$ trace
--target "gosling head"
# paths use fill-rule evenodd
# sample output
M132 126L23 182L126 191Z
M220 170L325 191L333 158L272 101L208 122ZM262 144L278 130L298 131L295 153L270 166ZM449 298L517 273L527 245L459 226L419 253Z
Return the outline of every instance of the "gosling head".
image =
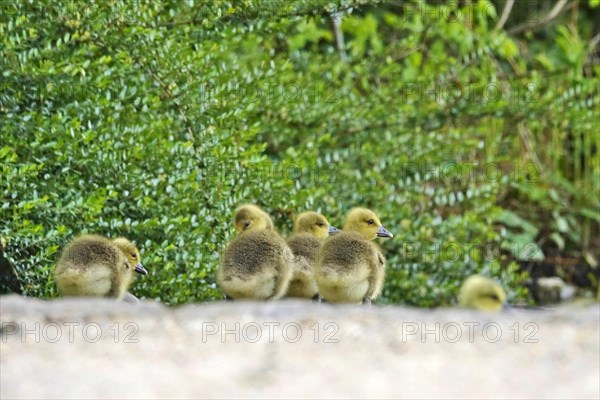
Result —
M294 233L309 233L320 239L325 239L328 235L339 231L336 227L330 226L326 218L321 214L313 211L309 211L300 214L296 219L294 225Z
M266 229L274 229L273 223L270 217L260 208L254 205L247 204L240 207L236 212L234 219L234 226L237 233L240 233L253 230Z
M367 240L371 240L380 237L392 238L393 234L383 227L379 219L375 213L368 209L364 208L352 208L346 218L343 229L345 231L353 231L358 233L363 236Z
M478 275L472 275L466 279L461 288L459 294L459 304L463 307L476 309L486 311L499 311L503 308L506 298L505 292L501 286L491 279Z
M117 247L127 258L131 266L134 266L134 271L143 275L147 275L148 273L144 267L141 262L141 257L139 251L135 245L130 241L125 238L121 237L113 240L113 242Z

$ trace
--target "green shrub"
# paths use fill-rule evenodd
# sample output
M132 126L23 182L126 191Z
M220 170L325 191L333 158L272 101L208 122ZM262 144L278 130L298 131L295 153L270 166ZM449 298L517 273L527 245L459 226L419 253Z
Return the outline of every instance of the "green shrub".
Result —
M573 65L583 66L587 51L569 54L560 45L570 38L561 25L549 29L550 39L518 39L493 28L497 14L491 2L478 2L473 12L474 19L450 22L438 16L456 6L413 3L434 12L408 13L392 4L359 1L231 2L165 2L112 0L93 4L18 2L3 3L0 23L2 79L0 97L1 236L8 240L7 256L19 272L26 295L49 298L57 295L51 273L61 247L78 232L89 232L128 237L138 244L150 275L136 279L132 292L170 305L222 298L213 278L221 250L233 234L231 213L241 202L257 202L272 214L281 232L287 234L296 213L309 209L321 210L337 226L350 207L360 205L373 208L396 237L383 243L388 261L388 278L381 302L433 306L453 304L460 282L470 273L481 272L500 279L515 302L529 299L514 261L521 258L505 249L519 240L505 233L503 202L507 189L524 182L514 177L515 166L525 165L531 157L515 148L522 136L515 128L539 131L553 121L579 121L572 129L582 133L593 119L584 104L598 104L597 79L570 73ZM338 7L344 12L341 26L349 50L344 62L335 47L327 15ZM556 38L557 43L550 55L543 46ZM597 174L597 158L584 168ZM550 67L557 78L550 82L544 78ZM585 203L590 222L597 211ZM589 29L589 20L582 18L581 30ZM527 44L536 54L521 54ZM580 90L567 98L576 83Z

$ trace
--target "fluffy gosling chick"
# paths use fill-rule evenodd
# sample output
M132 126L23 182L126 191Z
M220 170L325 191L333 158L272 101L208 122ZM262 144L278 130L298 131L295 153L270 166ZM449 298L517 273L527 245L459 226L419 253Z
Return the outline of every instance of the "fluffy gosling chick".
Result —
M294 273L287 291L286 297L315 298L318 296L318 290L316 282L314 278L314 273L322 241L331 234L339 231L337 228L330 226L327 220L322 214L311 211L300 214L294 222L294 234L286 241L294 254Z
M246 231L263 229L274 230L274 226L270 216L257 206L251 204L247 204L239 207L234 217L234 228L238 234Z
M118 238L113 240L97 235L83 235L73 240L65 247L57 264L54 277L59 291L63 296L101 296L122 299L132 281L134 271L146 276L147 272L141 263L140 254L135 245L125 238Z
M223 253L216 275L218 285L227 296L232 299L274 300L284 296L288 287L293 271L293 254L287 244L275 231L271 218L257 206L251 205L243 205L237 211L234 218L234 226L239 235L227 245Z
M377 215L369 209L361 208L353 208L346 217L342 232L333 235L324 241L315 273L316 280L320 296L328 302L337 303L369 303L382 292L385 273L385 259L379 247L371 241L377 237L394 237L391 233L383 227Z
M506 294L502 287L497 283L491 279L480 275L470 275L464 282L460 289L458 297L459 305L466 308L471 308L486 311L492 311L496 312L502 310L506 299Z

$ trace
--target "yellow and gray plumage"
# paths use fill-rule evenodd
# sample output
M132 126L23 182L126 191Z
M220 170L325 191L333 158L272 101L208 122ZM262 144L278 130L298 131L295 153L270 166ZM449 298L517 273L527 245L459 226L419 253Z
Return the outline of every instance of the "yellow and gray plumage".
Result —
M380 295L382 290L385 276L385 258L380 249L372 240L378 237L394 237L391 233L383 227L377 215L367 208L353 208L347 215L342 231L326 239L321 249L315 275L320 296L326 301L334 303L369 303Z
M462 285L458 296L459 304L461 307L487 311L499 311L503 309L506 299L506 294L503 288L497 283L491 279L480 275L471 275L466 279Z
M257 206L248 204L240 207L236 212L234 219L234 226L239 235L228 244L222 254L221 261L216 274L218 284L221 289L229 298L236 299L274 300L284 296L286 292L293 273L293 253L286 243L275 230L271 218Z
M146 270L141 263L141 259L139 251L135 245L125 238L119 238L112 240L99 235L84 235L76 238L64 248L58 261L54 274L55 281L59 291L64 296L95 296L112 297L120 299L124 296L133 279L133 273L147 274Z
M330 234L338 232L337 228L330 226L328 221L322 214L311 211L300 214L296 219L294 225L294 233L287 241L294 255L294 273L287 292L287 297L314 298L318 295L318 288L314 276L314 272L318 259L320 250L323 240L327 238Z

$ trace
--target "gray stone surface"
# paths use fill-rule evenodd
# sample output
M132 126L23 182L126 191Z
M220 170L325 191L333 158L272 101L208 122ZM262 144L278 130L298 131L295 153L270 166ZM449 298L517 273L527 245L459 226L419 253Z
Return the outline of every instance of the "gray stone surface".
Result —
M380 307L338 306L299 301L284 301L275 303L223 302L190 305L172 308L145 301L135 304L99 299L67 299L44 301L11 295L0 297L0 320L2 329L0 345L0 395L1 399L22 398L381 398L563 398L598 399L600 395L600 361L599 304L574 309L532 310L514 310L498 315L455 309L424 310L393 306Z

